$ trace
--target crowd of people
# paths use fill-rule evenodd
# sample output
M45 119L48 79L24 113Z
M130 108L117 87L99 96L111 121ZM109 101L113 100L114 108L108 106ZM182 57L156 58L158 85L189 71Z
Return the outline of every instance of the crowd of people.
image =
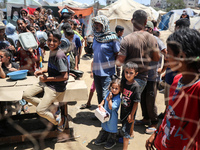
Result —
M87 103L82 105L80 109L90 108L93 94L96 89L99 108L104 107L110 114L110 120L101 124L102 129L94 143L96 145L105 144L104 149L112 149L116 144L116 137L119 136L123 145L123 150L128 150L129 139L134 138L134 125L149 125L146 129L145 133L152 134L146 142L146 149L150 150L155 148L161 150L169 149L178 150L184 150L188 149L195 150L200 148L199 144L200 140L199 122L200 114L199 110L200 106L199 92L200 84L199 76L200 60L200 33L193 29L189 29L190 22L188 17L182 17L175 22L175 31L167 38L167 47L161 40L156 20L147 21L147 13L142 10L138 10L133 13L131 21L133 26L133 32L123 38L124 26L117 25L115 29L116 32L112 32L109 27L109 21L106 16L100 15L92 18L92 27L93 33L85 37L85 22L81 13L78 18L71 9L65 7L59 11L60 18L54 17L51 9L37 9L33 15L29 15L29 11L23 8L20 12L22 17L17 20L17 28L10 23L6 25L0 22L0 77L5 78L9 72L26 69L28 70L28 75L34 75L40 79L39 83L32 86L25 91L22 98L24 112L28 112L25 106L28 102L36 106L36 112L42 117L47 119L53 124L57 126L58 131L64 132L67 122L67 117L62 114L59 107L53 106L56 100L61 102L71 70L79 70L80 58L83 49L85 49L86 56L93 59L91 66L91 77L95 80L92 84L89 96ZM155 103L159 81L165 75L165 102L166 108L163 114L163 120L160 126ZM29 32L33 34L38 45L37 49L32 48L25 50L17 38L19 34ZM47 49L50 50L48 64L48 68L43 68L42 63L42 59ZM135 120L138 104L140 102L143 120ZM118 124L118 110L120 107L120 118L122 125L119 133ZM47 35L41 38L37 37L38 31ZM36 96L39 92L44 92L42 99ZM60 46L65 42L64 47Z

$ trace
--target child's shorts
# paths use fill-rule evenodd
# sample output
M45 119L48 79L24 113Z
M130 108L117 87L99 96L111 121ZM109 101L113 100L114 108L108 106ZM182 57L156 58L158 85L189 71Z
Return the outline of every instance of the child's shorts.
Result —
M130 136L130 130L133 123L134 122L130 123L126 120L122 122L122 127L123 137L126 138L130 138L128 139L132 138Z

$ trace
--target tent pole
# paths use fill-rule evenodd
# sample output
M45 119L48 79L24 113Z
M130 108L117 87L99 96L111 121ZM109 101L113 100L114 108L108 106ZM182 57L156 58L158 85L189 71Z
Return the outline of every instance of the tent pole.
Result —
M24 0L24 6L26 9L26 0Z

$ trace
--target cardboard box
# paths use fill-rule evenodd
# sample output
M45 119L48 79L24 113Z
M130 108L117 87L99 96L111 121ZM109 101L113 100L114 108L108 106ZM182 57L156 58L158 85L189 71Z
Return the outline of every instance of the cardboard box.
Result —
M101 106L100 108L98 107L95 111L95 116L103 123L107 121L109 121L110 117L110 113L107 111Z

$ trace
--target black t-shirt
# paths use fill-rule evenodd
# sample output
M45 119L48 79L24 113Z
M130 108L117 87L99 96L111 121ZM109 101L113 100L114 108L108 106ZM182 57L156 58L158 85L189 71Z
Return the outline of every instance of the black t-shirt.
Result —
M121 110L121 114L120 117L121 121L122 121L126 120L128 116L131 112L133 107L133 104L136 102L140 102L141 96L139 89L139 85L135 80L134 83L130 85L126 84L125 83L124 88L122 94Z
M7 77L7 74L11 72L12 71L8 71L10 70L6 67L5 66L3 62L2 64L2 68L4 72L6 75ZM13 68L19 69L19 64L15 63L16 62L11 62L12 69Z
M48 75L49 77L53 77L60 76L62 72L68 72L69 74L69 68L68 61L66 56L62 50L58 50L56 51L52 51L50 52L50 56L48 62ZM66 81L50 82L46 82L47 86L49 86L49 87L57 92L64 92L66 88L67 80Z

